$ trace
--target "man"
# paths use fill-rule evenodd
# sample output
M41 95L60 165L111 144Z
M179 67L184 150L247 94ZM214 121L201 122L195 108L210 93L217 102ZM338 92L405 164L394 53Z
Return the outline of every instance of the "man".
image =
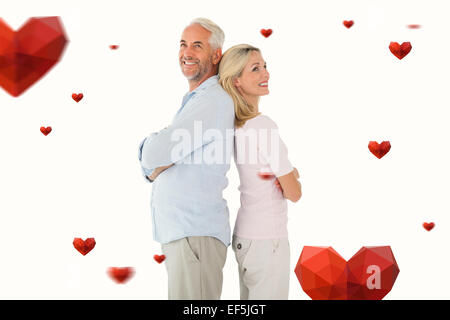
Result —
M229 210L222 194L228 183L226 173L229 169L231 156L233 151L234 105L231 98L218 83L218 67L222 54L222 48L224 37L223 31L214 23L206 18L194 19L183 31L180 42L179 61L181 69L189 84L189 92L183 97L182 104L169 127L151 135L142 142L139 149L139 158L145 177L153 183L151 207L154 239L162 244L162 250L166 257L165 262L168 274L168 289L169 299L220 299L223 280L223 269L230 240Z

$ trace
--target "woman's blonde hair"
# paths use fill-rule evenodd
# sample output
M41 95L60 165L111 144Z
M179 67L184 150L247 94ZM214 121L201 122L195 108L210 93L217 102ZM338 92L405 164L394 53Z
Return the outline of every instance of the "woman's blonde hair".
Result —
M219 67L219 82L224 89L233 99L235 111L235 127L238 128L244 125L246 121L259 115L261 113L256 111L256 107L247 102L234 85L234 79L240 77L245 66L248 62L253 51L261 52L258 48L252 46L247 44L239 44L228 49L223 55Z

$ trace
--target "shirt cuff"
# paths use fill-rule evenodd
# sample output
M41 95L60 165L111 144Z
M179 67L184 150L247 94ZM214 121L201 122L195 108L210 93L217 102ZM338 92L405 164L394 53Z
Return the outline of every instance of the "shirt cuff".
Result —
M154 169L150 170L143 167L141 167L142 171L142 173L144 177L148 182L152 183L154 180L149 179L148 176L149 176L153 173Z

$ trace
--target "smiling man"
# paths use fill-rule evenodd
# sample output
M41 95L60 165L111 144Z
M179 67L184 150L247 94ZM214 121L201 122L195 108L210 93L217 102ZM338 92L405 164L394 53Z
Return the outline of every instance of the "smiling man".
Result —
M230 167L230 161L233 150L234 108L233 100L218 83L218 66L222 56L224 33L217 25L208 19L198 18L185 28L181 36L179 55L179 62L182 73L188 80L189 92L184 95L181 105L170 126L144 139L139 148L139 158L145 178L153 184L151 201L153 232L154 239L161 243L168 275L168 291L169 299L220 299L223 280L223 271L230 239L229 212L226 201L223 197L223 191L228 184L226 174ZM214 163L204 161L204 154L210 154L212 150L221 150L218 154L224 156L219 159L216 154ZM177 137L189 137L189 143L183 144L182 152L172 152L180 146ZM199 128L206 132L211 130L220 134L210 135L199 132Z

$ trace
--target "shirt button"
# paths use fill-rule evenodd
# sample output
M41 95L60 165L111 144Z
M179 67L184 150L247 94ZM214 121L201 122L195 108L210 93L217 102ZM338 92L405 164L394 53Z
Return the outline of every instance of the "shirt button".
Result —
M241 249L242 246L241 243L238 243L237 245L237 249Z

